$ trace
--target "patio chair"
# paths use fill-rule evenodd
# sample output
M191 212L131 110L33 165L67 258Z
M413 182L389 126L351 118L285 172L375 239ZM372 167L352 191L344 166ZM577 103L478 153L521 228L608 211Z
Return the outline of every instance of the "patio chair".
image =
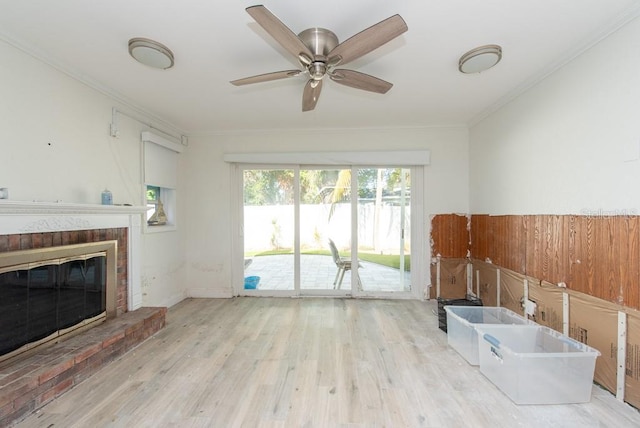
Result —
M329 238L329 246L332 254L333 260L338 270L333 284L335 289L340 289L346 271L350 271L352 267L352 263L351 258L341 257L334 242ZM361 284L360 279L357 273L358 286L361 290ZM358 262L358 267L361 267L359 263Z

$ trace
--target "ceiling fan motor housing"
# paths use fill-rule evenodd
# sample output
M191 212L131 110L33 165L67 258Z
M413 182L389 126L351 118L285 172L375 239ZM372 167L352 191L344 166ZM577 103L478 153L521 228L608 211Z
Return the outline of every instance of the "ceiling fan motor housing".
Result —
M319 80L324 77L328 70L327 63L328 55L339 43L337 36L332 31L322 28L315 27L302 31L298 36L314 55L309 64L303 64L307 69L312 79Z
M337 36L332 31L322 28L311 28L301 32L298 36L303 42L313 53L315 58L320 57L326 58L331 51L339 44Z

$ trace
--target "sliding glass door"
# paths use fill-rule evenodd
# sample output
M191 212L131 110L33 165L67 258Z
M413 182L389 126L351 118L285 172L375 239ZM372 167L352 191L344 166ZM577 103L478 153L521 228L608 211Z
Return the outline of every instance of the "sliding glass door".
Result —
M375 292L411 292L411 277L410 273L411 259L411 231L410 227L411 201L411 175L409 169L399 168L363 168L357 170L358 180L357 220L358 232L358 257L363 268L360 271L361 285L364 291Z
M251 169L243 171L243 217L244 265L245 275L243 287L248 290L258 289L269 290L295 290L294 274L295 270L294 249L295 227L295 195L294 180L296 171L292 169Z
M244 261L244 294L277 294L344 295L348 294L373 296L389 293L405 293L411 291L411 170L398 167L313 167L306 166L279 169L257 168L242 169L242 225Z
M349 169L321 168L314 169L306 168L300 170L300 289L304 291L317 290L351 290L350 260L346 254L341 252L350 248L351 236L351 206Z

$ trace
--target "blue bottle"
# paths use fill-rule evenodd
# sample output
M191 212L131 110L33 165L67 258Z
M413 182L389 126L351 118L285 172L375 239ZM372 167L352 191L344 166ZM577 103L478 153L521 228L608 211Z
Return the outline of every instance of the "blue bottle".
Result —
M109 190L105 189L102 193L101 195L102 205L113 205L112 194Z

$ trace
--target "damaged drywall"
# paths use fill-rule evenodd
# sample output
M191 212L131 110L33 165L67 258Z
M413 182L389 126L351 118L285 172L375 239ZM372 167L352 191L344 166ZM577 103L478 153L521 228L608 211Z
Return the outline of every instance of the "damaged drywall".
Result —
M594 380L611 392L615 393L617 386L617 364L618 310L614 305L584 294L571 293L569 297L569 336L600 351L601 355L596 361Z
M529 280L528 295L528 299L535 304L535 309L533 315L529 315L528 318L541 325L543 325L562 333L563 331L563 295L565 290L543 280L539 285Z
M523 314L524 290L524 286L525 276L510 270L504 269L500 269L500 302L499 306L504 307L518 314Z
M477 260L472 260L472 266L474 278L472 287L472 291L482 300L484 306L498 306L497 298L498 294L497 275L497 267L493 264Z
M431 267L431 275L432 281L431 294L430 298L435 298L439 297L447 299L465 298L467 291L467 259L457 258L439 259ZM438 279L438 268L440 275Z
M625 401L639 409L640 407L640 312L631 310L627 310L626 354L625 369L625 380L624 393Z

